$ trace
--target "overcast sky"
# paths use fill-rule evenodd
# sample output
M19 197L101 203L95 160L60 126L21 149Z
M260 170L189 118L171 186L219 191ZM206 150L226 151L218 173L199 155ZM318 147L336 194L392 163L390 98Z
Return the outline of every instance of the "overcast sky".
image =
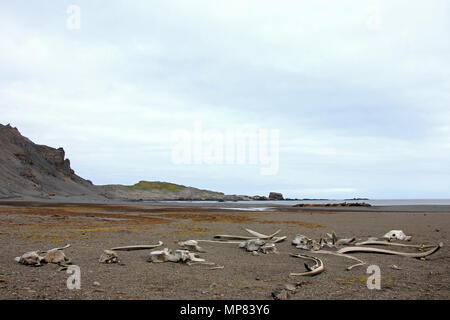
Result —
M140 180L168 181L233 194L266 195L271 191L278 191L289 197L340 198L356 197L385 198L450 198L450 1L247 1L243 0L129 1L0 1L0 124L10 123L36 143L64 148L77 174L98 184L133 184ZM221 133L246 127L279 131L279 164L276 174L261 175L261 164L177 164L173 162L174 131L194 132L196 122L205 129ZM67 23L73 26L73 11L66 13L70 4L80 7L80 29L69 29Z

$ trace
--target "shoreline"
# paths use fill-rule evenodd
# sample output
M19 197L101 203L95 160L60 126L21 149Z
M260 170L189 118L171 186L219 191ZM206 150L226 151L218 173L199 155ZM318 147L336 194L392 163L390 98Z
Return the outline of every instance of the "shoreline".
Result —
M46 199L34 200L22 199L20 200L0 200L0 206L59 206L82 205L91 206L102 205L119 206L123 205L141 207L163 207L184 208L182 207L234 211L251 211L252 207L256 211L263 211L272 212L277 211L290 212L313 211L348 212L384 212L418 214L424 213L429 214L441 213L445 214L450 213L450 205L442 205L438 204L432 205L393 205L389 206L377 205L373 205L369 207L344 207L322 206L311 206L297 207L275 203L249 203L246 201L237 202L231 201L227 202L193 201L168 201L164 200L146 201L134 201L112 200L103 202L93 201L85 201L88 199L69 199L73 201L63 201L52 199Z

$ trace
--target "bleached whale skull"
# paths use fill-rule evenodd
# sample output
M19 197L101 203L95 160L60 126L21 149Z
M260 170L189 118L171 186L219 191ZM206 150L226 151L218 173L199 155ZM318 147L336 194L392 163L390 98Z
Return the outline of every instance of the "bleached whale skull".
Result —
M258 251L259 251L265 254L272 253L276 253L278 252L274 243L270 241L266 241L261 239L252 239L240 243L238 247L243 248L250 252L254 253L256 255Z
M274 243L267 243L260 247L260 251L265 254L272 253L278 253L277 249Z
M243 248L250 252L254 251L258 251L260 247L264 245L265 243L266 242L260 239L250 239L252 240L248 240L241 243L239 245L240 248Z
M297 246L302 245L306 245L310 239L303 235L299 234L298 233L292 242L292 244Z
M48 263L63 264L69 264L71 263L71 259L65 256L64 252L59 249L60 248L56 248L48 251L45 255L43 259L44 261Z
M37 252L38 251L30 251L32 252L28 252L19 257L17 257L16 256L15 261L25 265L37 266L41 266L41 263L44 258L40 256Z
M14 260L22 264L27 265L36 266L40 266L44 263L53 263L63 265L70 264L72 259L67 258L62 250L66 249L66 248L70 247L70 244L60 248L56 248L46 251L31 251L26 253L19 257L16 257Z
M109 264L113 263L117 263L119 262L118 255L115 251L109 250L104 250L104 251L100 257L99 260L99 262Z
M308 250L312 250L317 251L315 250L320 250L321 246L322 245L315 240L313 240L303 235L299 234L300 235L296 235L295 239L292 242L293 245L296 245L296 247L301 249Z
M391 240L395 239L400 240L404 240L408 241L411 240L412 236L408 236L401 230L391 230L382 237Z
M165 248L163 250L159 250L150 252L150 256L149 261L154 263L171 262L204 262L205 260L198 257L197 254L189 252L188 250L176 250L174 254L171 249Z

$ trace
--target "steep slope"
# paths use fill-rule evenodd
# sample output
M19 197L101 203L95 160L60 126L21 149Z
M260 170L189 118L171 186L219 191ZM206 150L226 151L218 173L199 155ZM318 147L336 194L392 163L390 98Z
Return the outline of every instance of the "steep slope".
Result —
M18 129L7 125L5 126L0 124L0 198L28 197L47 197L55 195L60 197L81 196L89 196L97 198L104 198L98 194L97 189L91 182L80 177L71 169L69 159L65 159L65 152L63 148L57 149L43 145L38 145L21 135Z

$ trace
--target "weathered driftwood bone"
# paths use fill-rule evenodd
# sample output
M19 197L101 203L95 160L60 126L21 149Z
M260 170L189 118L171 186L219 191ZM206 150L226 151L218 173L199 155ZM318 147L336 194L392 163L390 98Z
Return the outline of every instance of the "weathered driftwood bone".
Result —
M443 245L442 241L441 243L433 248L427 251L423 252L413 253L401 252L383 249L369 247L361 246L346 247L339 250L338 249L338 253L342 253L343 254L353 252L379 253L389 254L402 256L416 258L423 258L428 256L438 251Z
M135 245L119 247L112 248L111 250L116 251L124 251L141 250L152 249L163 245L163 241L159 241L159 243L155 245Z
M321 259L312 256L297 254L291 254L292 257L302 258L314 261L315 265L311 267L309 267L305 262L304 264L305 268L309 271L302 273L290 273L290 276L313 276L323 272L325 269L324 265Z

